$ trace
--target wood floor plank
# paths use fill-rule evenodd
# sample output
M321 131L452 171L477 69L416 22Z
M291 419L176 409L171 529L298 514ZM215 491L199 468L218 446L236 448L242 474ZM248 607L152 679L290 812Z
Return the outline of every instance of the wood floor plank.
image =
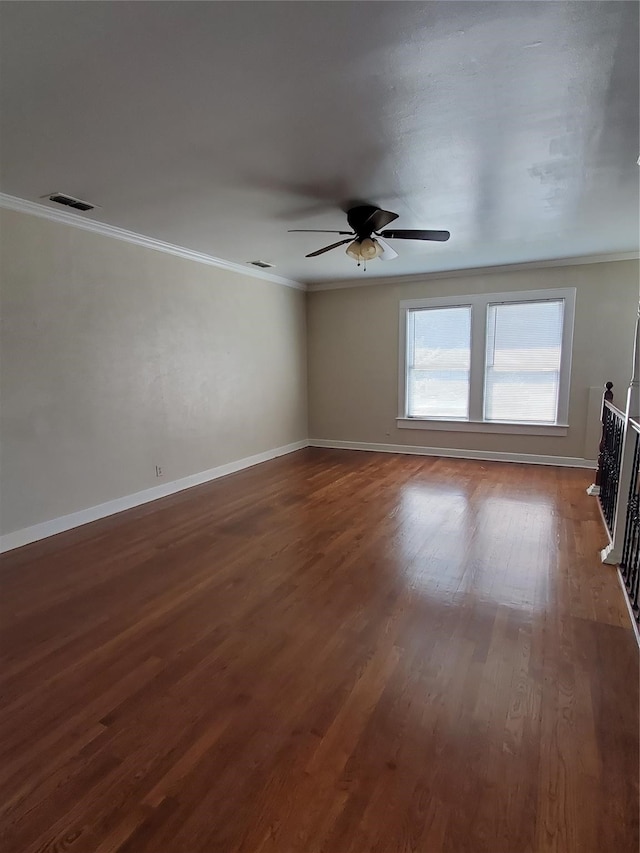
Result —
M308 449L3 555L1 559L0 848L5 853L405 853L638 853L638 651L615 571L598 560L604 537L595 501L584 493L591 477L586 471L386 454Z

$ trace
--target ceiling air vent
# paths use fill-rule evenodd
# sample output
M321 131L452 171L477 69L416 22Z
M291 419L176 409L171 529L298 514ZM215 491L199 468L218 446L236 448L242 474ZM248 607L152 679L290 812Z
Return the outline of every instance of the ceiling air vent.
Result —
M246 262L250 265L252 265L261 269L267 269L271 268L275 265L270 263L257 260L253 261Z
M78 199L63 193L54 193L43 197L48 199L51 201L84 212L95 209L95 205L89 203Z

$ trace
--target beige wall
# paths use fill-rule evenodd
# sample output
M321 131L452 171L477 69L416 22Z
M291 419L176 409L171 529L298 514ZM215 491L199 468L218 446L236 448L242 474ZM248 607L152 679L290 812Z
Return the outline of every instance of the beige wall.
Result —
M346 441L572 457L596 457L596 448L585 447L585 436L588 389L610 379L615 383L616 401L623 408L630 376L635 317L639 293L639 268L637 260L455 277L315 292L308 295L309 403L309 429L311 438L342 442ZM566 436L533 436L397 429L395 420L398 412L398 349L399 303L402 299L575 286L577 292L569 415L570 428Z
M2 329L1 334L1 529L3 534L303 439L307 438L305 294L287 287L215 268L24 214L2 211L0 253ZM156 463L165 469L162 481L155 477Z

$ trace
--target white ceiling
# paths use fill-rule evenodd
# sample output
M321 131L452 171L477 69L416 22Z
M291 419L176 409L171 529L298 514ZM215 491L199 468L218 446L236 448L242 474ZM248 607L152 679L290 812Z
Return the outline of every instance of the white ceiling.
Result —
M633 250L638 249L638 4L634 2L211 2L3 3L1 53L2 191L29 200L60 190L102 206L88 217L234 262L261 259L275 263L279 275L307 282L363 276L342 248L312 260L303 255L335 240L331 235L286 234L288 228L345 228L341 205L351 199L370 201L400 214L396 227L449 229L453 235L447 244L393 242L401 258L387 263L372 261L365 275L395 275Z

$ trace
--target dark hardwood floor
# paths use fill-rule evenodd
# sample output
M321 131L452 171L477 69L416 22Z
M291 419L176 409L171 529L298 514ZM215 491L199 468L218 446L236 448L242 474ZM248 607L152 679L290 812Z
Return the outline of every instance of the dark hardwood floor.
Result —
M638 853L638 651L615 572L597 559L605 539L595 500L585 494L590 471L356 452L309 449L4 555L3 559L1 641L3 655L0 763L2 853L294 853L403 853L544 853Z

